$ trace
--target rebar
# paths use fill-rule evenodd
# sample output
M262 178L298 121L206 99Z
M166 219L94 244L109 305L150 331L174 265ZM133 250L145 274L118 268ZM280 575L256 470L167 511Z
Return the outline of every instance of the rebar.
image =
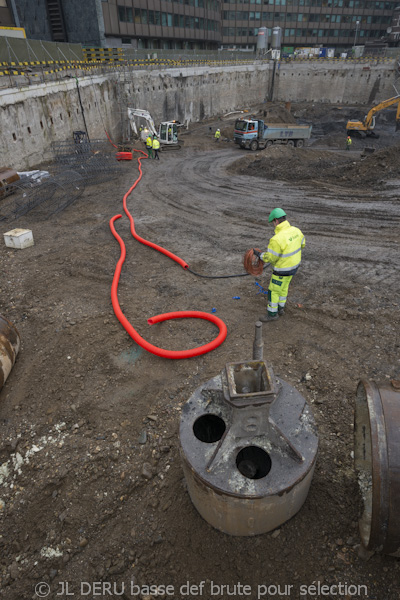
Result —
M61 167L67 167L79 173L87 185L97 184L109 179L111 174L120 172L121 167L116 159L115 150L112 148L107 140L84 140L78 142L71 140L60 142L53 142L52 147L58 171Z
M75 202L82 194L85 188L85 178L77 172L70 170L64 170L50 177L34 182L29 179L26 180L22 179L7 187L7 196L0 204L0 221L12 221L33 211L36 218L43 219L49 218L50 216L63 210Z

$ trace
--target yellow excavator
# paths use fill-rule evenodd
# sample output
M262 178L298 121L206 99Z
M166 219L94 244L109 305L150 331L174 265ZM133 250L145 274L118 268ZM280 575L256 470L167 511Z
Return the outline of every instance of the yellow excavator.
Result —
M359 137L364 138L367 136L378 138L380 136L374 132L375 124L375 114L384 109L393 105L397 104L396 121L396 132L400 127L400 95L383 101L371 108L367 115L365 116L364 121L351 120L347 122L347 135L353 136L356 135Z

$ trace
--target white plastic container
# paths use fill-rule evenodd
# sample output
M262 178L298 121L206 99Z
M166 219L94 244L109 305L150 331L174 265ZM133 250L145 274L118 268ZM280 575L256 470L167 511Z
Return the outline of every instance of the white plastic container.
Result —
M6 246L12 248L21 249L29 247L34 245L33 235L31 230L17 228L4 233L4 240Z

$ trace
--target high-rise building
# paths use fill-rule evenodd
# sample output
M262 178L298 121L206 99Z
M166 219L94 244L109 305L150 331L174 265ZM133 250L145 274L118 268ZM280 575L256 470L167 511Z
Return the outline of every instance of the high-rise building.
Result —
M221 0L126 0L122 3L118 0L104 0L102 3L106 36L108 41L112 41L115 45L127 44L137 48L148 48L181 49L185 48L198 49L217 49L221 42Z
M102 0L6 0L6 3L15 5L21 27L24 27L28 38L42 40L59 42L80 43L93 46L105 46Z
M13 15L9 6L8 5L7 0L0 0L0 27L6 27L15 26L15 19L14 21Z
M342 49L387 38L394 12L399 0L378 1L374 0L215 0L83 0L0 0L0 20L3 8L12 14L11 8L16 7L21 26L25 28L29 38L80 43L89 46L177 49L213 49L224 48L246 50L256 50L258 28L265 27L271 30L278 25L282 30L282 45L288 49L305 46L322 46Z
M352 0L257 0L250 4L248 0L224 0L222 7L222 47L254 48L255 39L258 29L261 25L271 29L277 26L282 27L282 45L288 47L311 46L329 46L339 48L348 48L357 44L362 45L366 42L385 37L398 1Z

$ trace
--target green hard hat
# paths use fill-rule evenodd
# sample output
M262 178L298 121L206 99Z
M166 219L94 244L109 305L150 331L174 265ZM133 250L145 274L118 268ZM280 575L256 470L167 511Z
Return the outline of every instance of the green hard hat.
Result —
M275 219L278 219L282 217L286 216L286 214L284 210L280 208L274 208L269 215L268 220L269 224L270 223Z

